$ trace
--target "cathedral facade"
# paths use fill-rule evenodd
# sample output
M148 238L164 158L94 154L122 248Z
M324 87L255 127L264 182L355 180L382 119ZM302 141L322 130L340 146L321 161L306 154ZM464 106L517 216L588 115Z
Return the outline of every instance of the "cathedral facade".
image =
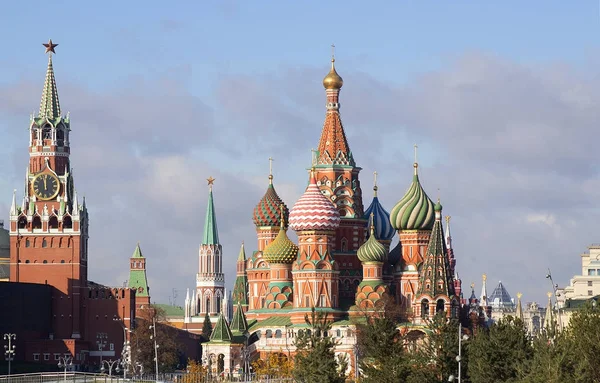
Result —
M203 344L204 362L217 373L240 371L249 358L263 357L270 352L279 352L288 356L295 351L293 339L304 325L304 317L313 309L326 312L333 323L332 332L339 342L335 352L346 354L355 369L354 347L356 340L351 318L380 308L388 298L403 308L404 319L416 332L440 311L449 317L458 317L461 304L461 282L456 275L448 217L444 228L441 202L434 203L428 196L419 179L417 160L413 163L412 180L405 195L398 195L398 203L388 212L378 200L376 179L370 204L365 208L359 175L361 170L350 147L341 118L340 92L343 84L332 57L330 70L323 81L326 100L325 119L317 147L308 166L307 188L302 196L289 208L276 192L272 170L268 177L267 190L254 209L252 219L256 229L256 249L247 257L243 243L237 261L237 273L231 300L234 319L227 313L228 305L214 307L206 304L204 293L197 289L197 296L186 300L186 312L190 313L190 322L195 314L198 322L207 314L216 320L216 326L209 342ZM210 291L220 291L221 246L213 244L209 251L219 255L209 270L200 250L200 275L214 279ZM216 217L207 211L205 234L216 228ZM298 240L295 244L288 236L289 229L296 233ZM399 243L390 250L394 235L398 237ZM208 210L214 209L211 189Z

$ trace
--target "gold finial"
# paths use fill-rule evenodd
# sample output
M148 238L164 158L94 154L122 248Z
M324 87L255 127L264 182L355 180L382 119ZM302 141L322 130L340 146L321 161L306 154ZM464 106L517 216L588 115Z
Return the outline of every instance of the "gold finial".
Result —
M486 282L487 278L487 275L485 274L482 275L483 282Z
M285 206L282 202L279 206L280 210L280 220L281 218L280 228L283 229L285 228Z
M552 292L547 292L547 295L550 300L552 296Z
M414 174L417 175L418 164L417 153L418 148L417 144L414 144L414 161L413 165L414 169Z
M521 300L521 298L523 294L520 292L519 292L515 295L517 295L518 300Z
M313 149L311 149L311 166L314 167L317 163L317 150Z
M211 176L208 178L207 179L208 185L210 190L212 191L212 187L214 183L215 180L216 179Z
M373 211L370 215L371 226L370 229L370 235L373 236L374 234L375 229L374 222L374 215Z
M272 170L272 166L273 158L271 157L268 158L269 162L269 183L272 184L273 176Z
M473 281L470 286L472 290L474 289L475 285L475 284Z
M334 63L335 61L335 45L332 44L331 49L332 47L331 70L324 79L323 82L325 89L340 89L343 85L343 80L336 71Z
M377 171L375 171L373 172L374 176L374 186L373 188L374 192L374 196L377 197L378 186L377 185L377 175L378 175Z
M335 45L333 44L332 43L331 48L332 56L331 61L334 62L335 62Z
M52 40L50 38L48 42L49 43L43 43L43 45L46 49L45 48L45 53L56 54L56 53L54 49L59 44L53 44Z
M449 225L451 218L452 217L448 215L446 217L445 215L445 219L448 226Z

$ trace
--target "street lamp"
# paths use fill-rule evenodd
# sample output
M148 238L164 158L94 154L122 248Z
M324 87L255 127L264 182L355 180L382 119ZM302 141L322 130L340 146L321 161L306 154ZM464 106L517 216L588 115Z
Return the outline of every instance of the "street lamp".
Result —
M109 372L109 376L112 376L112 373L113 367L116 363L116 369L114 370L118 373L120 372L119 365L121 361L122 360L118 359L114 361L112 360L104 360L101 368L101 372L104 373L106 369L105 368L104 366L105 364L108 368Z
M134 375L137 371L138 368L139 370L139 374L141 380L143 376L143 364L139 362L137 362L134 367Z
M159 370L158 363L158 353L157 353L159 345L157 344L156 333L156 319L157 318L153 317L153 325L149 326L149 329L153 330L153 335L151 335L149 339L154 340L154 347L155 355L154 359L155 363L155 368L156 378L158 379Z
M71 367L73 365L72 360L73 360L72 356L68 355L70 356L64 356L59 358L58 368L64 368L64 380L66 383L67 379L67 369Z
M98 333L97 334L97 341L96 341L100 355L100 366L103 366L102 362L103 350L107 343L107 333L100 332Z
M458 378L456 382L461 383L461 376L462 370L461 372L462 352L462 341L465 340L465 341L469 339L468 335L464 334L463 336L462 331L462 326L460 322L458 324L458 333L459 347L458 354L456 358L456 360L458 363ZM451 375L448 380L449 382L453 382L455 378L454 375Z
M8 374L10 377L11 371L11 363L14 358L15 351L16 345L12 344L13 343L11 342L16 340L16 334L12 333L7 333L3 335L3 339L8 341L8 345L4 345L5 351L5 355L6 359L8 362Z
M558 301L558 297L561 294L557 292L558 286L559 285L554 283L550 269L548 267L548 272L545 279L549 279L552 285L552 287L554 295L556 302L557 310L558 322L559 330L563 331L562 330L562 321L560 313L560 306Z

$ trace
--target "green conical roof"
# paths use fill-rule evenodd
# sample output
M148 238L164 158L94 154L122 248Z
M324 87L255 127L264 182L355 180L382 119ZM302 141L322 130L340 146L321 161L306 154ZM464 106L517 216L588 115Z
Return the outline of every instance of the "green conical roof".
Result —
M233 337L231 330L223 314L224 313L220 313L216 324L214 328L210 337L210 342L231 342Z
M242 241L242 243L238 257L238 261L246 261L246 258L244 244Z
M240 304L238 304L235 311L233 319L231 325L231 329L233 333L243 334L247 332L248 328L248 323L242 308Z
M139 242L138 242L134 251L132 258L144 258L142 254L141 248L140 247Z
M282 223L278 234L272 242L263 249L263 257L268 263L287 264L291 264L297 259L299 247L288 238L286 231Z
M141 296L145 297L149 296L149 289L147 281L146 271L145 267L140 269L132 268L130 270L130 274L128 282L128 287L136 290L136 296L141 298ZM140 259L144 259L140 246L138 242L131 258Z
M205 221L204 231L202 243L204 245L215 245L219 244L217 224L213 198L212 185L210 185L209 192L208 203Z
M49 57L45 81L41 101L39 113L39 117L46 117L49 119L54 119L60 117L61 112L60 107L57 88L52 63L52 53Z

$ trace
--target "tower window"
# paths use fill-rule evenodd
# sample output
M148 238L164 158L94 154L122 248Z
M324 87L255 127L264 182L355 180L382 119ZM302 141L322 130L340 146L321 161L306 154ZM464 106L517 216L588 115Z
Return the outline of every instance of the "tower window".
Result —
M42 241L42 248L46 248L47 246L47 241L48 240L44 239Z
M50 125L45 125L42 131L42 138L45 139L51 139L51 129Z
M29 248L31 244L30 240L28 239L26 239L25 243L25 247Z
M71 217L67 216L65 216L63 222L63 228L71 229L72 227L72 221Z
M40 216L35 216L33 219L32 225L33 229L40 229L42 228L42 224Z

